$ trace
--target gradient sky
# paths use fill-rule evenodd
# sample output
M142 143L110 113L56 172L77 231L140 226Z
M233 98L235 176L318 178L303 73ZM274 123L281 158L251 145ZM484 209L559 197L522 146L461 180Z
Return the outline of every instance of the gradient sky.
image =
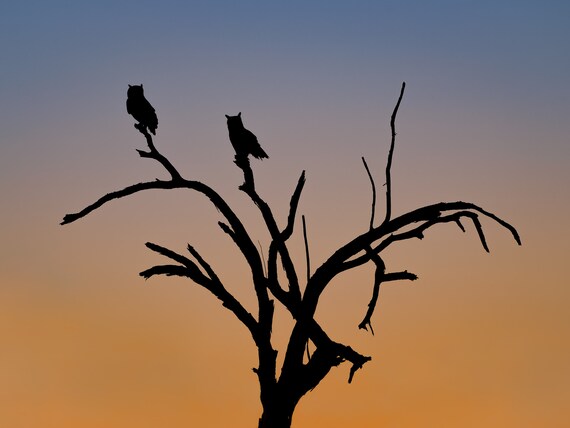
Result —
M149 240L181 251L189 241L198 248L249 307L253 301L246 268L217 225L217 212L199 195L182 192L151 192L114 202L72 225L58 226L64 214L77 211L107 192L141 181L168 177L157 164L136 155L145 143L125 111L126 85L142 83L160 118L156 145L186 177L210 183L234 206L261 245L267 247L267 235L258 227L260 218L237 187L241 181L227 136L224 114L241 112L246 126L255 132L271 159L253 162L259 188L283 223L290 194L302 169L308 173L300 210L307 218L314 267L336 248L367 227L371 191L359 157L365 156L380 185L389 142L389 118L403 80L408 84L398 118L398 137L393 170L394 214L433 202L467 200L481 205L517 226L524 244L519 248L505 231L485 221L491 254L484 253L472 228L464 234L449 224L431 230L424 240L405 243L386 255L389 270L407 269L419 275L419 282L385 285L373 320L376 336L357 330L372 288L370 267L340 277L323 297L318 317L330 334L373 358L348 386L349 365L340 366L298 405L293 427L490 428L567 427L570 396L570 289L566 266L570 252L570 84L570 4L566 1L206 1L25 1L0 3L0 198L0 426L10 428L255 427L259 412L255 349L244 328L208 294L190 282L171 278L141 279L138 272L163 261L142 245ZM278 313L277 345L282 344L291 319ZM296 233L291 249L304 272L302 241Z

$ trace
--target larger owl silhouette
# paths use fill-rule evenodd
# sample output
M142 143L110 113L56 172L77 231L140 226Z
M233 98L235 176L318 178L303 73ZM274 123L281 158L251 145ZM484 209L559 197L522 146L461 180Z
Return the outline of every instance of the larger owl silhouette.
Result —
M239 112L237 116L232 116L226 115L230 141L236 153L236 158L244 157L245 159L249 154L258 159L268 158L268 154L263 150L258 142L257 137L250 131L244 127L241 116L241 112Z
M149 102L144 96L143 85L128 85L127 98L126 102L127 112L133 116L139 123L139 125L142 129L147 128L154 135L156 135L156 131L158 124L157 116L155 110Z

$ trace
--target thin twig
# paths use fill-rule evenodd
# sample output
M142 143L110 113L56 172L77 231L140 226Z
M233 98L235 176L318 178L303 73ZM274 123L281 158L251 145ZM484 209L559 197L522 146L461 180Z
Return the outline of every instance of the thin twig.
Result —
M361 329L367 330L367 327L370 327L370 330L373 336L374 335L374 331L372 326L371 319L375 309L379 295L380 287L383 280L386 268L384 261L380 257L376 252L375 254L369 246L366 251L370 256L376 267L375 271L374 280L373 291L371 299L368 305L367 311L362 321L358 326Z
M305 176L305 171L302 172L290 201L290 207L288 217L287 225L283 231L281 235L283 240L286 241L292 235L294 226L295 218L297 211L298 205L303 188L306 181Z
M220 282L219 278L212 268L198 252L194 247L189 244L188 243L187 248L187 249L190 253L197 261L204 270L208 275L211 280L215 282Z
M372 198L371 215L369 229L372 230L373 228L374 219L375 215L376 197L376 188L374 180L364 157L362 157L362 161L366 170L368 176L371 184L372 190Z
M306 267L307 283L310 279L311 274L310 263L310 259L309 246L308 241L306 224L305 217L306 216L302 215L302 219L303 233L305 249L306 261Z
M185 266L175 265L157 265L139 273L139 275L146 279L149 279L153 276L159 275L174 276L178 276L193 279L198 285L205 285L198 281L197 281L189 274L188 270Z
M404 93L405 87L405 82L403 82L398 100L391 116L390 127L391 125L391 142L386 168L386 213L384 223L386 223L390 220L391 216L391 169L396 137L395 121L400 104Z
M258 241L258 245L260 252L260 256L263 264L263 268L264 274L265 275L267 276L267 272L268 272L264 254L263 252L263 248L259 240Z

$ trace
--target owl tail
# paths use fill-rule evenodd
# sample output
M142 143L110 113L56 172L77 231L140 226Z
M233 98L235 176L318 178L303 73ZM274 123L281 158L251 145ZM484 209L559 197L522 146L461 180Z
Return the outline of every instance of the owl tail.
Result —
M261 159L268 158L268 156L264 150L262 148L257 140L251 142L249 149L250 154L254 157L258 159Z
M258 145L251 153L254 158L260 159L269 158L269 157L263 149Z

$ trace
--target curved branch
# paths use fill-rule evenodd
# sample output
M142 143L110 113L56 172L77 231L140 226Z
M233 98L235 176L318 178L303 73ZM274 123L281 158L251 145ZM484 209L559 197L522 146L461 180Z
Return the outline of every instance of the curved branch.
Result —
M305 293L304 303L304 310L309 314L314 314L319 297L326 287L335 276L344 271L366 263L370 260L370 254L365 254L355 258L359 253L363 252L376 241L385 238L380 244L373 248L373 252L377 254L394 242L414 238L423 238L423 232L433 225L452 221L457 222L462 217L469 217L473 220L473 216L479 213L493 220L503 227L510 231L516 242L521 245L520 236L513 226L491 213L471 203L458 201L457 202L439 203L420 208L402 215L369 231L358 236L334 252L314 273ZM485 249L487 243L481 233L483 228L478 228L479 235ZM403 232L397 232L410 226L415 223L421 223L421 225ZM450 213L444 217L443 213Z
M182 179L165 181L161 180L157 180L150 182L144 182L129 186L123 189L109 193L100 198L95 202L78 212L65 215L61 224L63 225L71 223L84 217L109 202L118 199L146 190L155 189L189 189L194 190L206 196L226 219L231 226L234 238L240 249L248 261L255 273L262 272L262 263L254 243L251 240L240 220L229 206L220 195L208 186L198 181L193 181Z
M474 223L483 247L487 253L489 251L482 227L478 219L478 215L471 211L458 211L447 215L439 215L433 218L426 218L417 222L423 222L418 226L414 228L405 230L404 232L390 234L373 249L373 253L377 254L384 250L389 246L395 242L401 241L413 238L424 239L424 232L428 229L437 224L453 222L460 225L461 231L466 232L461 223L461 217L469 217ZM371 258L369 254L365 254L358 257L343 262L343 266L342 271L348 270L368 262ZM517 233L515 239L520 246L520 239L517 240L518 236ZM404 224L400 229L407 227L410 224Z
M155 189L173 189L182 187L178 182L157 180L152 182L144 182L129 186L123 189L109 193L100 198L95 202L76 213L66 214L60 224L63 225L71 223L86 216L93 211L99 208L110 201L131 195L144 190Z

